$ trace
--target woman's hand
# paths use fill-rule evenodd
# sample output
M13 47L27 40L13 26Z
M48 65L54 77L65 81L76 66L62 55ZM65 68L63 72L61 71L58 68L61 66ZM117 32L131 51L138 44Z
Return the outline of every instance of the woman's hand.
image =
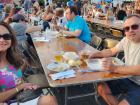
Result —
M36 90L38 87L39 89L39 86L35 84L31 83L23 83L19 85L16 87L20 90L26 90L28 89L33 90L31 89Z
M30 89L31 91L32 89L35 90L38 88L39 88L39 86L35 84L31 83L24 83L25 86L24 90Z

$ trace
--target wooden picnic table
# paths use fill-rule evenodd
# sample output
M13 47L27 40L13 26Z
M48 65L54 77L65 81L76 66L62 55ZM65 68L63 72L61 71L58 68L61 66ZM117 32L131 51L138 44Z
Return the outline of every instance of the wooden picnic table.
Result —
M47 65L51 63L54 58L55 52L59 51L70 52L74 52L78 53L84 50L85 51L89 51L89 50L93 52L97 51L96 49L87 44L76 38L55 38L45 42L43 41L33 41L34 45L40 60L44 71L49 84L52 87L65 87L65 105L67 105L67 100L79 97L89 96L90 95L94 95L96 99L97 94L97 90L95 88L95 91L96 92L83 95L77 96L68 97L68 86L76 85L81 84L86 84L91 83L95 84L93 86L98 82L102 81L106 81L111 80L125 78L130 77L127 75L123 75L110 73L106 71L98 72L78 72L81 68L75 69L76 73L76 77L69 78L65 79L56 80L52 80L50 76L49 77L50 70L47 69ZM97 100L96 101L99 103Z
M81 84L94 82L103 81L109 80L122 78L126 77L126 75L114 74L107 72L97 72L83 73L76 71L76 77L72 78L65 79L59 80L52 80L48 74L49 73L50 73L48 69L47 70L47 66L54 58L54 56L55 52L60 51L68 52L70 51L78 53L81 51L85 50L87 51L89 50L93 52L97 51L96 49L85 43L76 38L58 38L54 39L49 42L45 42L33 41L35 47L40 60L46 76L50 85L50 86L54 87L58 87L68 85Z
M85 18L86 20L92 23L98 24L104 26L102 27L112 28L120 30L123 30L123 21L117 20L113 21L103 20L91 18Z

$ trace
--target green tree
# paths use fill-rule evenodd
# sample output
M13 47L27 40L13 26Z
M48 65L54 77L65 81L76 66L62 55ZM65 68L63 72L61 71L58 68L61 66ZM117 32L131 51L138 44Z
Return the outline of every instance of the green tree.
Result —
M41 6L45 6L45 1L43 0L39 0L38 2L40 5Z

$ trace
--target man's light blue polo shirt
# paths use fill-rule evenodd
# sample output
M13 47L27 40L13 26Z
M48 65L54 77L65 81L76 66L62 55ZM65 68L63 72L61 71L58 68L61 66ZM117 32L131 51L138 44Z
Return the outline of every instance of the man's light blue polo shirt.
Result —
M68 21L66 25L66 26L69 30L70 31L74 32L76 30L82 30L80 35L78 37L79 39L87 43L89 43L91 39L90 31L86 22L82 17L78 16L76 16L75 19L71 20Z

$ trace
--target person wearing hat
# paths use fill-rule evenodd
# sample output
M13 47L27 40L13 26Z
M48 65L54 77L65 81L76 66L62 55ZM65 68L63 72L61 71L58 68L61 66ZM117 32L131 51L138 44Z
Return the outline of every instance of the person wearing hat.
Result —
M26 33L30 33L38 31L41 31L42 27L38 26L27 27L27 23L25 22L29 21L23 16L25 15L19 14L15 14L12 19L12 23L10 23L11 28L12 27L16 34L16 36L19 46L20 49L23 50L22 48L22 44L26 42L24 41L27 41L27 38Z
M27 20L25 18L22 14L15 14L12 19L12 23L10 25L14 30L16 34L16 37L18 41L23 41L27 39L26 34L27 25L26 24Z

